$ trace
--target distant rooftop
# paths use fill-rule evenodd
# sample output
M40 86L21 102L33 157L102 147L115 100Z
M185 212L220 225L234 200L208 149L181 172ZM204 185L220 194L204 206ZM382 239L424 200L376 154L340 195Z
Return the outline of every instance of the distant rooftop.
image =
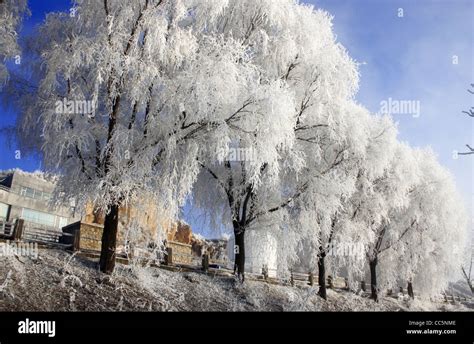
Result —
M5 188L10 188L12 183L13 175L13 173L9 173L4 171L0 171L0 186L7 187Z
M17 168L14 169L0 170L0 185L7 187L11 187L13 176L15 174L31 177L54 183L57 178L57 176L37 170L33 172L27 172Z

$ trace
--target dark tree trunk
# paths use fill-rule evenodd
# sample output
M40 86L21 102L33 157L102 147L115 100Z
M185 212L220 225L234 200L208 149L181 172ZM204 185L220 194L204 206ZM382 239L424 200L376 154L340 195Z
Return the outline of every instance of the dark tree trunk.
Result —
M236 250L235 259L235 271L242 281L243 283L245 276L245 230L244 230L240 228L234 231L235 239Z
M100 270L105 273L110 274L113 272L115 266L116 250L116 246L118 230L118 223L119 205L112 205L108 213L106 214L105 219L103 232L102 239L101 254L100 259Z
M319 289L318 293L322 298L326 300L327 299L326 286L326 281L325 260L325 255L323 252L318 258L318 277Z
M376 302L378 302L378 296L377 281L376 272L377 262L377 258L375 258L369 262L370 269L371 283L371 298Z
M408 281L407 290L408 294L410 298L414 299L414 295L412 282Z
M469 273L467 272L466 271L464 267L461 267L463 275L472 293L474 294L474 287L471 279L472 263L469 269Z

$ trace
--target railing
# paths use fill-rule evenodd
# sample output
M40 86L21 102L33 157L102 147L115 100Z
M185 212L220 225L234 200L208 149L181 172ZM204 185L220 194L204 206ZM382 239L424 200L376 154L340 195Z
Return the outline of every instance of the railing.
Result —
M461 302L465 301L463 302L469 301L474 302L473 298L471 297L469 298L465 296L455 295L449 295L446 294L439 296L438 300L441 300L445 302L450 302L455 303L456 301Z
M47 229L39 227L35 227L25 226L24 234L23 235L23 239L31 241L41 242L48 243L58 243L63 233L55 230Z
M21 219L17 219L14 223L10 222L8 222L4 219L2 219L0 225L0 239L7 240L14 240L16 241L21 240L22 235L24 226L24 221Z
M12 235L13 229L13 223L9 222L8 223L4 218L0 219L0 236L6 237L10 237Z
M49 229L42 227L35 227L29 223L24 224L24 220L17 220L17 222L21 223L21 229L19 228L15 228L15 234L16 240L22 240L30 242L34 242L43 245L50 246L54 246L62 248L68 248L73 247L75 234L64 233L57 230ZM17 229L20 229L20 231L16 233ZM66 239L71 238L68 240Z

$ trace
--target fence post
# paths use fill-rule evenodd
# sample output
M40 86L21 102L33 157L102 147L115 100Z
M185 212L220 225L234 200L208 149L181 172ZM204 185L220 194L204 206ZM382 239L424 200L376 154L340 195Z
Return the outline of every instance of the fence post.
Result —
M262 270L262 274L265 281L267 281L269 276L268 267L265 265L263 265Z
M202 268L204 272L208 272L209 268L209 255L210 254L206 253L202 256Z
M293 273L293 271L291 271L291 279L290 280L291 286L294 286L295 284Z
M14 227L13 234L13 240L16 241L20 241L22 238L24 226L24 220L22 219L17 219L17 220Z
M75 232L74 230L73 247L73 252L80 251L80 226Z
M131 259L135 258L135 246L129 243L128 246L128 258Z
M328 281L328 287L329 289L333 289L334 285L333 284L333 279L331 275L329 275L327 279Z
M314 276L312 272L309 272L309 285L312 286L314 285Z
M166 249L165 264L166 265L170 266L173 265L173 252L172 247L167 247Z
M361 288L363 292L366 292L366 285L365 281L361 281Z

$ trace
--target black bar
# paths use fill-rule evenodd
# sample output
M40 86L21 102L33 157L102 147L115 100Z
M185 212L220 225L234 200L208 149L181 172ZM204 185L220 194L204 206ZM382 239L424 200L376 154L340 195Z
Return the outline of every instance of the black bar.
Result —
M0 340L1 344L16 343L21 341L32 342L62 343L70 339L92 342L99 336L122 339L127 334L147 337L154 336L161 337L161 340L150 340L154 343L164 341L163 330L185 329L189 331L169 332L179 336L194 334L198 337L202 338L212 334L212 330L227 330L231 338L236 329L261 329L265 335L283 335L282 330L293 338L299 337L303 340L314 343L319 341L307 338L310 333L313 339L319 333L324 334L325 342L331 343L340 338L357 339L365 343L402 343L409 342L474 343L474 314L469 312L461 313L431 312L400 312L386 313L382 312L286 313L205 313L78 313L0 313ZM19 322L27 319L37 321L55 321L56 337L50 338L45 334L18 334ZM407 333L407 330L434 331L455 330L456 334ZM300 331L308 328L311 331Z

